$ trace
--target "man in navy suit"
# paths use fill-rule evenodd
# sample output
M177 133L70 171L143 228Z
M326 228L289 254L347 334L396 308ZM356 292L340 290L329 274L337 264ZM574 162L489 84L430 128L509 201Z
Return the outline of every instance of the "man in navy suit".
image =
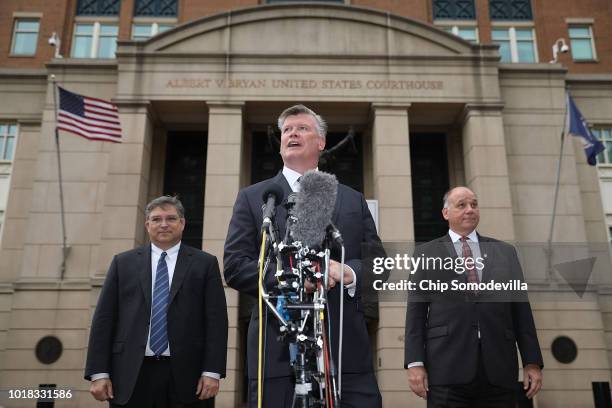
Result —
M109 401L111 407L144 408L195 408L205 406L204 400L214 397L218 391L220 378L225 377L228 323L225 297L217 260L213 255L180 243L185 224L184 207L176 197L163 196L150 201L145 210L145 224L151 244L115 255L108 271L92 322L85 373L85 378L91 381L90 393L99 401Z
M408 300L405 335L405 366L408 370L410 387L413 392L427 400L427 408L514 408L518 377L517 344L521 355L523 370L523 386L527 397L532 398L541 388L543 362L531 309L525 293L509 297L507 293L486 293L472 290L443 296L418 293ZM415 272L413 279L418 284L421 280L446 282L452 279L476 285L491 281L499 282L524 279L515 249L511 245L480 235L476 231L480 216L477 197L471 190L465 187L452 188L444 197L442 214L449 224L449 234L418 247L414 255L426 259L455 259L459 258L476 260L460 270L427 269L421 268Z
M362 270L362 244L381 245L372 217L362 194L340 183L338 190L332 221L343 235L346 253L344 270L340 270L338 259L332 260L330 270L330 302L332 333L332 350L338 350L339 304L338 282L343 278L344 286L344 337L342 367L342 407L376 408L381 406L381 398L372 366L372 357L361 298ZM292 192L299 191L299 177L307 171L317 169L320 152L325 148L326 125L321 117L304 105L296 105L285 110L277 120L281 134L280 153L285 167L277 176L241 190L237 196L225 244L224 259L224 274L227 284L240 292L256 297L258 293L258 276L257 261L261 239L262 211L262 194L274 183L281 185L286 197ZM264 368L264 407L291 407L294 393L294 383L287 344L278 340L279 327L274 317L268 313ZM249 385L249 407L257 407L257 390L258 310L254 308L248 330L247 358ZM283 205L276 208L276 219L282 237L285 232L286 211Z

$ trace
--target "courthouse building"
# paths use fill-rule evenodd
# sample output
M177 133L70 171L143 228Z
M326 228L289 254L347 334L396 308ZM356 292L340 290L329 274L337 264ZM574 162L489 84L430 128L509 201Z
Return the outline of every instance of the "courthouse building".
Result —
M303 102L329 120L328 149L320 168L335 173L341 181L364 193L371 202L381 238L388 243L430 239L445 232L439 201L447 187L466 184L478 194L481 207L481 233L512 242L545 243L549 234L565 110L565 89L569 90L595 134L607 144L595 167L587 164L579 138L565 139L553 242L607 244L612 223L612 3L608 0L334 0L311 2L268 0L16 0L0 2L0 220L0 390L33 388L50 383L73 391L72 399L56 400L57 407L96 407L82 374L91 317L112 255L146 243L143 209L148 200L162 194L179 193L188 211L184 241L221 257L234 199L241 188L275 174L279 170L277 116L287 106ZM557 275L543 269L527 270L535 318L545 362L544 385L534 404L540 408L593 407L592 382L609 382L612 377L612 271L597 269L580 301ZM124 143L95 142L60 132L67 245L66 269L62 271L62 232L52 75L60 86L78 94L111 100L119 107ZM381 299L369 316L376 371L385 407L425 407L409 390L403 363L405 305ZM250 301L226 287L229 321L228 375L215 402L215 407L240 407L245 400L245 332ZM34 401L10 400L2 393L0 406L32 406ZM551 283L558 290L550 297Z

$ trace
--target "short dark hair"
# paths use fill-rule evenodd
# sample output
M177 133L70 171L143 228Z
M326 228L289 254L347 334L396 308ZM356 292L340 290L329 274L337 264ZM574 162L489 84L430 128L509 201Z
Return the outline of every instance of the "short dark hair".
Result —
M156 208L163 208L167 206L173 206L176 210L180 218L185 218L185 211L183 206L181 202L177 196L173 196L165 195L166 196L161 196L154 199L148 203L145 209L145 219L149 218L151 212Z

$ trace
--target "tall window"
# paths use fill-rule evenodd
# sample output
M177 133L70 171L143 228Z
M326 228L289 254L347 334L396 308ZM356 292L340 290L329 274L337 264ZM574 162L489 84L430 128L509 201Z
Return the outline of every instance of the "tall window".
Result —
M116 44L118 32L118 28L117 24L94 22L92 23L77 23L75 27L71 54L73 58L115 58Z
M433 0L433 15L435 19L475 20L476 16L474 0Z
M14 28L11 50L11 55L29 56L33 56L36 52L39 28L39 19L15 19Z
M178 0L136 0L135 5L134 16L155 16L172 17L176 17L178 13Z
M11 161L14 155L15 143L17 130L17 126L14 124L0 123L0 161Z
M132 39L134 40L141 41L146 40L151 37L168 30L173 28L175 24L169 23L162 23L154 22L152 23L134 23L132 27Z
M535 63L538 62L536 49L534 29L531 27L494 27L492 30L492 42L500 45L501 62Z
M118 33L118 21L112 16L118 16L120 8L120 0L77 0L77 22L74 30L71 55L74 58L115 58L116 44Z
M597 164L612 164L612 126L610 127L596 127L591 130L594 136L600 139L604 145L606 149L597 155Z
M489 0L489 6L490 16L491 20L507 20L517 21L532 20L533 18L531 7L530 0Z
M585 25L581 26L570 26L569 28L570 48L572 55L574 61L592 61L596 59L595 49L593 37L592 28L590 25Z

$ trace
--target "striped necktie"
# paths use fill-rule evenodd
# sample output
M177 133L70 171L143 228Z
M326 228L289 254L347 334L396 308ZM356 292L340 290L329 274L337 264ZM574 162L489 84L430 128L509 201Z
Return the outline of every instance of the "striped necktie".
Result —
M150 347L155 355L160 355L168 348L167 323L167 312L169 296L169 285L168 268L165 259L168 253L162 252L157 266L154 290L152 304L152 311L150 335Z

